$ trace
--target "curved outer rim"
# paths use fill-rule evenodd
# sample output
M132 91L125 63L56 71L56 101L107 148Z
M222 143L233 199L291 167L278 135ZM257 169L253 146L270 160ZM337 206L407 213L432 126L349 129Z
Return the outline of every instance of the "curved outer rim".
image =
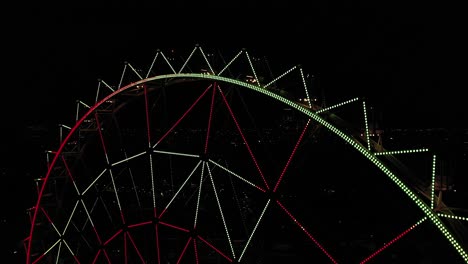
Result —
M236 85L258 92L275 99L303 113L322 125L335 134L340 138L351 145L384 173L418 206L428 219L437 227L465 261L468 264L468 254L465 250L450 232L435 212L391 171L370 151L350 136L343 132L316 113L305 107L272 92L267 89L234 79L216 75L203 74L197 73L177 73L175 74L167 74L154 76L131 83L119 89L108 95L93 106L78 120L60 146L50 165L40 191L36 204L32 221L27 249L26 263L30 264L30 250L34 229L34 225L44 188L48 180L50 173L65 145L71 136L88 116L103 103L118 94L135 86L158 80L178 78L184 78L205 79L219 81Z

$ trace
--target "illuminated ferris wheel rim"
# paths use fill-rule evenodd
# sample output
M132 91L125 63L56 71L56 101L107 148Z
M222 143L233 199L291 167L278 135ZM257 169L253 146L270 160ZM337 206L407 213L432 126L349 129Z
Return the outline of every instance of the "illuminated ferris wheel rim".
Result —
M61 144L50 165L42 186L33 219L35 219L39 205L41 201L42 193L52 169L64 147L72 135L89 116L104 103L120 93L145 84L160 80L176 79L187 80L207 80L228 83L249 89L255 92L263 94L293 108L309 117L326 128L345 142L351 145L384 173L421 209L425 216L420 222L424 221L428 218L443 234L462 257L468 264L468 256L464 249L452 235L441 220L435 211L428 205L410 188L403 182L391 171L386 166L382 161L378 159L378 155L370 150L370 144L367 148L355 138L343 132L338 128L320 115L321 112L326 112L327 108L320 111L315 111L296 102L290 100L269 90L268 85L262 86L253 84L243 81L214 74L194 73L182 73L163 74L147 77L119 88L96 103L77 121ZM359 99L354 99L344 103L357 101ZM30 237L32 237L33 231L31 227ZM362 103L365 111L365 102Z

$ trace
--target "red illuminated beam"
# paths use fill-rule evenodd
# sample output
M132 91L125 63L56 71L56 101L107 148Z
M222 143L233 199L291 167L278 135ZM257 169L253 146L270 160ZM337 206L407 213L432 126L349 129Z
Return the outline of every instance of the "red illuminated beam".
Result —
M284 207L285 206L278 201L276 202L294 222L307 236L311 241L313 241L320 250L335 264L337 264L338 263L324 247L314 238L298 220Z
M309 119L304 128L293 150L278 180L273 190L273 192L276 192L283 177L293 157L296 152L299 145L302 141L304 135L310 123L311 119Z
M425 217L419 221L415 224L400 234L388 242L382 247L380 248L362 261L361 260L360 264L363 264L367 262L373 258L384 250L407 234L424 221L426 220L426 217Z
M238 122L224 94L219 86L217 87L230 114L233 119L238 130L241 136L254 163L259 173L262 178L267 189L270 189L268 183L265 178L261 169L249 145L246 139Z

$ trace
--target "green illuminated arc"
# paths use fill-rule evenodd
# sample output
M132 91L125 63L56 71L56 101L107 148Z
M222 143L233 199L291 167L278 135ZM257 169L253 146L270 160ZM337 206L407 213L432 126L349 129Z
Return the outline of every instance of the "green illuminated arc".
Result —
M205 79L229 83L250 89L256 92L266 95L294 108L308 116L325 127L351 145L375 165L384 173L408 196L437 227L465 261L468 264L468 254L447 228L436 213L420 198L377 158L376 155L349 135L343 132L333 125L324 119L318 114L305 107L272 92L266 88L234 79L216 75L196 73L178 73L174 74L165 74L146 78L130 84L113 93L114 94L138 85L157 80L178 78L199 79Z

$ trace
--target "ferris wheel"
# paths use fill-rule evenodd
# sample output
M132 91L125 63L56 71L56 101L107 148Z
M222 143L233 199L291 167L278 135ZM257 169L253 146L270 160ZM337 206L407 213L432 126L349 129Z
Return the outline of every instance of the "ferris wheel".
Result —
M326 107L319 104L309 91L309 77L299 65L281 69L284 65L277 65L244 49L232 53L205 50L198 45L188 52L158 50L145 72L126 62L118 85L109 85L105 80L99 80L94 104L77 101L75 124L71 126L61 125L59 149L49 152L48 172L37 181L38 197L35 205L30 211L31 223L29 235L25 240L26 263L270 263L274 262L309 263L383 263L414 258L441 258L453 263L468 263L467 242L457 227L466 225L468 217L453 214L436 195L437 157L427 148L385 150L374 137L368 122L365 99L355 98ZM400 156L410 157L428 166L420 173L409 173ZM362 124L350 124L339 116L351 112L361 117Z

